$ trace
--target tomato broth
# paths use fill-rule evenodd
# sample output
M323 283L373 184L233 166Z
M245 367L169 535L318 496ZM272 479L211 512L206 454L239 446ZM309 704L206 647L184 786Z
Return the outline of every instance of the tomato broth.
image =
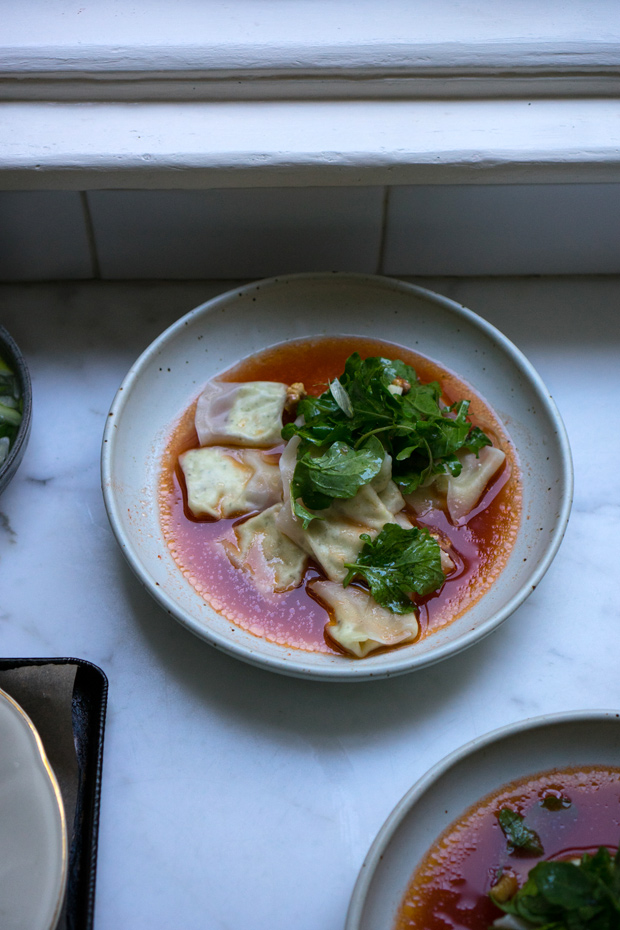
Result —
M324 392L330 381L342 373L346 359L356 350L364 358L377 355L401 359L414 368L422 382L440 381L445 402L466 398L471 400L470 421L494 436L506 455L506 464L487 489L482 500L461 526L453 526L442 509L434 509L419 519L410 513L412 521L448 538L456 568L439 592L418 600L421 637L455 619L480 598L504 567L517 534L521 508L521 489L514 447L492 411L471 387L433 361L399 345L358 337L324 337L286 343L266 350L220 374L218 379L231 382L269 380L287 383L302 382L307 392L316 396ZM186 579L213 608L235 624L272 642L309 651L339 653L338 647L324 634L329 613L306 591L306 582L325 575L311 560L303 585L290 592L267 594L256 589L250 576L232 565L219 541L234 540L233 526L248 517L217 520L195 518L188 509L183 477L178 462L179 454L198 445L194 424L195 401L174 426L164 457L160 484L160 509L163 531L170 551ZM279 446L270 451L277 459L284 446Z
M620 841L620 768L585 766L577 769L556 770L518 780L481 800L448 828L431 849L415 872L398 914L394 930L487 930L503 913L487 896L502 870L513 872L521 886L538 861L576 858L605 846L615 851ZM504 806L516 811L538 835L544 850L542 857L511 850L499 825L498 814Z

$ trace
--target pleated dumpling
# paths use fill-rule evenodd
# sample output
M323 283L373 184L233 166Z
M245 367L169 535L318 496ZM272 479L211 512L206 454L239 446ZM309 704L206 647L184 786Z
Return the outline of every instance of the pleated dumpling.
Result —
M368 592L353 586L343 588L341 584L330 581L314 581L309 586L312 593L328 610L333 621L326 626L326 633L347 652L361 658L380 647L401 645L415 640L420 630L415 613L396 614L380 606Z
M231 562L238 568L252 575L255 585L263 592L281 592L293 589L302 583L308 560L307 554L278 529L275 520L283 504L278 503L234 527L235 544L226 539L222 543Z
M294 471L299 440L295 437L288 444L280 460L283 487L284 505L277 517L277 523L280 530L315 559L330 580L341 583L348 572L344 564L355 562L363 546L361 535L365 533L374 538L386 523L397 521L406 528L410 528L411 524L404 515L398 513L404 505L404 499L391 479L391 457L386 454L382 469L371 483L360 488L354 497L346 499L335 499L329 507L317 513L319 518L312 521L306 530L291 510L290 485Z
M219 445L190 450L180 455L179 460L186 482L189 508L196 517L208 515L217 519L240 515L267 508L282 500L282 486L279 467L266 455L259 450L227 448Z
M471 512L480 500L490 480L503 465L505 461L505 453L494 446L485 446L479 452L477 457L474 453L462 453L458 456L462 466L461 474L456 477L448 477L447 482L447 506L449 514L453 522L457 522Z
M201 447L220 443L241 446L265 447L272 446L281 441L282 416L287 396L287 385L278 382L260 381L241 383L231 383L214 380L207 384L197 403L195 418L195 425Z

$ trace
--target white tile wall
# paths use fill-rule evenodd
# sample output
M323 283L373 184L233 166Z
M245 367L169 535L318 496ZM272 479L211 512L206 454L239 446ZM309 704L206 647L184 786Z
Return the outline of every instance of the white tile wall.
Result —
M301 188L189 191L99 191L88 194L102 278L224 278L257 277L290 272L325 270L377 272L378 268L383 216L383 188Z
M89 248L84 211L80 193L71 191L1 191L0 196L0 280L22 280L27 281L68 278L73 279L89 278L93 276L93 265Z
M569 185L412 186L391 188L389 196L382 270L385 274L447 275L620 273L620 184Z
M620 184L544 185L409 186L385 188L347 187L188 191L93 191L85 195L66 191L0 192L0 280L31 280L100 277L108 279L151 278L255 278L294 271L349 270L401 275L439 275L620 273Z

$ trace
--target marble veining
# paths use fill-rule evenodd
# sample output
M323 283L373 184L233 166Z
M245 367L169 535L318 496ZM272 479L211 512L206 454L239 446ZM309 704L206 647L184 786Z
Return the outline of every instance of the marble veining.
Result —
M575 462L575 507L557 559L529 599L496 633L454 659L397 679L345 685L288 679L242 664L212 649L179 626L149 598L128 568L110 531L100 492L99 453L105 416L118 385L137 356L157 334L186 311L231 286L213 281L0 285L1 318L28 358L33 379L34 409L31 441L19 472L0 500L0 647L3 656L79 656L101 665L110 681L99 848L96 929L193 930L340 930L360 863L383 820L412 783L442 757L471 738L524 717L577 708L620 708L617 650L620 608L613 562L620 526L620 497L616 472L618 439L610 425L613 398L620 393L619 277L419 279L418 283L456 299L496 324L526 353L550 389L567 425Z

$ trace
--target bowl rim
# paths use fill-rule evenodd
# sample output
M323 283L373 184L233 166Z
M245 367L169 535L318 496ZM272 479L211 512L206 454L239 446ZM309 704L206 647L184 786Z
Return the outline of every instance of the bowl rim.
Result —
M352 893L343 930L359 930L366 900L375 872L393 836L410 812L433 784L445 774L469 757L494 744L526 732L560 724L574 724L588 722L616 721L620 727L620 714L618 709L581 709L545 714L523 719L503 726L476 737L449 753L436 763L416 781L397 803L381 826L362 863Z
M313 272L276 276L235 287L199 305L167 327L138 357L123 380L113 400L104 429L101 458L102 489L105 505L113 532L130 566L145 588L164 609L187 629L216 648L247 663L293 677L333 681L362 681L405 674L431 665L457 654L483 639L506 620L526 599L539 583L555 557L567 527L573 496L573 463L566 429L554 400L530 361L500 330L474 312L447 297L420 286L386 276L352 272ZM126 537L115 496L112 463L115 448L116 424L131 396L131 389L149 362L158 355L167 342L197 317L217 312L230 302L250 294L258 287L264 291L273 286L295 282L324 281L328 279L385 287L416 296L436 304L480 330L505 353L533 387L556 432L561 462L559 478L563 491L557 521L548 539L546 553L533 569L526 583L499 609L483 622L465 632L456 640L445 643L425 655L411 655L399 650L383 653L369 666L366 659L320 666L301 660L288 662L285 654L293 652L303 657L312 654L282 646L283 658L262 654L205 626L176 603L154 580Z
M12 466L16 469L23 454L30 434L32 415L32 386L30 372L24 356L14 339L5 327L0 324L0 355L8 355L7 360L13 367L21 386L23 405L22 419L15 439L7 457L0 467L0 488L4 476L11 473Z

